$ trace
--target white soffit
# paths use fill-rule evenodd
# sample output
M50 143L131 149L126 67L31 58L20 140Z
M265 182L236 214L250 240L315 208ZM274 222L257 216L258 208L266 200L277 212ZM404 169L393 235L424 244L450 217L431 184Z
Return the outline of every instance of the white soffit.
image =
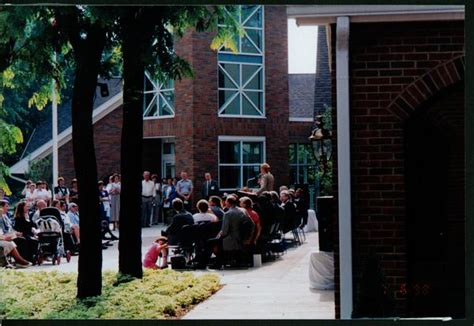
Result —
M287 10L288 18L295 18L298 25L313 25L333 23L336 21L336 17L341 16L349 16L352 22L377 22L400 21L416 21L439 20L464 20L465 10L465 5L288 5Z

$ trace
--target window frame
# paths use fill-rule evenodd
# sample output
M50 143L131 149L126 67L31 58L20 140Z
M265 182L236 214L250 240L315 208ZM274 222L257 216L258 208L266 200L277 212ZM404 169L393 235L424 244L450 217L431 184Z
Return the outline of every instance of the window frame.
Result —
M172 88L162 88L158 86L165 84L157 81L154 81L149 72L145 70L144 80L143 101L143 120L147 120L166 119L174 118L176 113L175 102L172 106L161 93L166 92L172 92L175 101L175 93L174 80ZM155 94L151 101L152 103L156 97L158 102L157 105L159 104L162 99L159 98L161 97L164 99L169 108L171 109L172 113L171 115L159 115L160 108L159 105L157 111L158 115L154 116L145 116L145 113L149 108L151 104L149 104L147 108L145 108L146 104L146 100L145 98L146 94ZM146 84L146 80L148 78L149 82L153 85L154 89L150 91L145 91Z
M257 49L261 53L256 53L242 52L241 50L242 46L241 37L239 37L239 50L237 54L241 55L258 56L264 56L265 50L265 16L264 5L256 5L256 9L252 13L243 23L241 17L240 15L238 23L241 24L244 29L261 31L262 35L261 41L262 43L261 49L259 50L255 43L248 37L251 42ZM243 26L243 24L249 20L259 9L261 9L262 19L262 26L260 27ZM232 54L236 54L229 50L223 50L223 45L218 49L218 53L228 54ZM225 24L218 24L218 27L225 27ZM227 9L224 10L230 15ZM241 7L243 5L237 5Z
M311 144L309 143L293 142L294 143L289 143L289 146L295 146L295 155L296 163L291 163L288 156L289 165L290 171L289 169L290 179L291 180L291 169L295 167L296 167L296 179L297 179L295 184L301 184L316 185L317 181L313 184L309 183L307 179L308 179L308 168L311 166L315 167L316 170L318 167L317 163L313 164L308 163L308 156L304 157L304 163L299 163L298 149L299 145L302 145L309 146L311 151ZM306 178L306 180L299 180L300 170L301 168L306 169L306 174L304 174L304 178ZM291 182L289 183L292 184Z
M219 118L238 118L261 119L266 119L266 80L265 47L265 14L264 5L256 5L256 9L252 13L244 22L251 18L258 10L261 10L262 23L261 27L245 27L243 29L260 30L262 36L261 40L262 44L260 53L253 53L241 52L242 40L239 36L239 52L235 53L223 50L222 46L217 52L217 67L216 71L217 75L217 95L218 99L217 104L217 113ZM262 93L262 107L257 109L257 111L262 114L256 115L243 114L243 100L244 96L247 97L244 93L245 89L242 84L242 65L251 65L260 66L260 70L262 74L262 86L260 90L249 90L255 92ZM219 65L224 64L234 64L239 65L240 78L238 87L234 89L222 88L219 85L219 70L222 69L227 75L229 77L226 71ZM219 106L220 100L219 94L221 90L224 91L236 91L237 95L240 99L240 105L239 109L240 114L227 114L223 113L227 107L222 108ZM246 62L243 60L238 58L247 56L261 57L261 63L251 62ZM219 60L219 54L230 55L234 56L237 60L231 61L227 59ZM218 24L218 28L226 25ZM239 17L239 23L242 22L241 17ZM247 81L247 85L250 82L251 78ZM248 102L254 103L247 98Z
M248 166L252 167L254 166L263 164L266 160L266 137L254 136L219 136L217 150L218 148L218 177L219 187L221 191L233 191L239 189L238 185L234 188L221 188L221 166L240 167L240 183L242 188L244 186L243 173L244 167ZM240 163L221 163L220 146L220 142L239 142L240 150ZM243 163L243 143L253 143L262 143L262 163Z

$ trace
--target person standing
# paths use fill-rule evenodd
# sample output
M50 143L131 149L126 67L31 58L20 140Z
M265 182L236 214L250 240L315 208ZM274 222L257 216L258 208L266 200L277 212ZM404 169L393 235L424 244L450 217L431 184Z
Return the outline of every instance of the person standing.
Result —
M111 221L113 224L113 230L117 229L119 224L120 206L120 202L121 184L119 180L119 176L117 174L113 174L109 179L109 183L107 187L110 197L110 201L111 211L110 213L111 217Z
M219 189L217 181L212 179L212 175L208 172L206 173L205 174L205 180L202 187L201 194L203 199L208 200L212 196L218 196L219 194Z
M31 182L26 190L24 196L26 197L24 198L27 203L29 209L31 210L33 207L35 203L34 196L34 192L36 188L36 184L32 182Z
M154 182L150 178L150 172L145 170L143 174L142 187L142 212L141 221L142 227L151 227L151 217L152 209L153 197L155 193L155 186Z
M179 198L183 201L185 209L190 212L191 212L192 208L192 197L193 185L192 181L188 178L188 176L187 172L183 171L181 173L181 180L177 182L176 190Z
M162 220L161 215L162 217L162 185L157 175L155 173L151 178L155 185L155 190L153 203L152 208L152 225L157 225Z
M66 202L67 203L69 203L69 192L68 188L64 186L65 182L63 177L59 177L58 180L58 184L55 188L54 186L54 198L61 201L62 200Z
M270 165L266 163L263 163L260 168L261 172L261 176L259 181L260 187L261 188L257 191L257 195L261 194L265 191L273 191L274 185L274 177L270 172Z
M70 202L78 204L79 200L77 199L79 198L78 185L77 179L73 178L71 182L71 186L69 190L69 200Z
M170 176L167 180L167 183L163 185L162 191L163 195L163 203L162 205L163 207L164 223L169 224L171 223L172 211L171 203L176 197L177 196L175 187L173 184L173 180Z
M35 201L42 200L43 200L46 202L47 206L49 206L51 199L51 193L46 188L46 183L43 181L38 181L37 183L37 187L34 192L33 197Z

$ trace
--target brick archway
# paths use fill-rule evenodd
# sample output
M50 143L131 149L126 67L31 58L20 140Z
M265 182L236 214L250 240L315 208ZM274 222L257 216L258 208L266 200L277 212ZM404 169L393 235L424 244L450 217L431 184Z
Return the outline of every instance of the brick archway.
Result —
M465 64L465 56L461 55L439 65L423 75L403 89L403 91L389 104L388 109L391 112L401 120L404 120L410 116L413 111L433 96L442 90L463 80L464 80Z

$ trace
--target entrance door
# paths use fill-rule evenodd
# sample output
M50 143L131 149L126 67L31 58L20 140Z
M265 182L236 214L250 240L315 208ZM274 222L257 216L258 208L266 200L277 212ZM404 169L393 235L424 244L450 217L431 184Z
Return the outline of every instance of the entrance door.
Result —
M172 177L172 178L176 176L175 165L175 152L174 150L175 146L174 142L171 141L173 140L164 139L162 145L162 176L165 177Z
M463 89L453 89L414 112L406 122L405 139L407 230L407 293L408 313L414 317L445 317L464 318L464 253L464 148L462 135L463 125Z

